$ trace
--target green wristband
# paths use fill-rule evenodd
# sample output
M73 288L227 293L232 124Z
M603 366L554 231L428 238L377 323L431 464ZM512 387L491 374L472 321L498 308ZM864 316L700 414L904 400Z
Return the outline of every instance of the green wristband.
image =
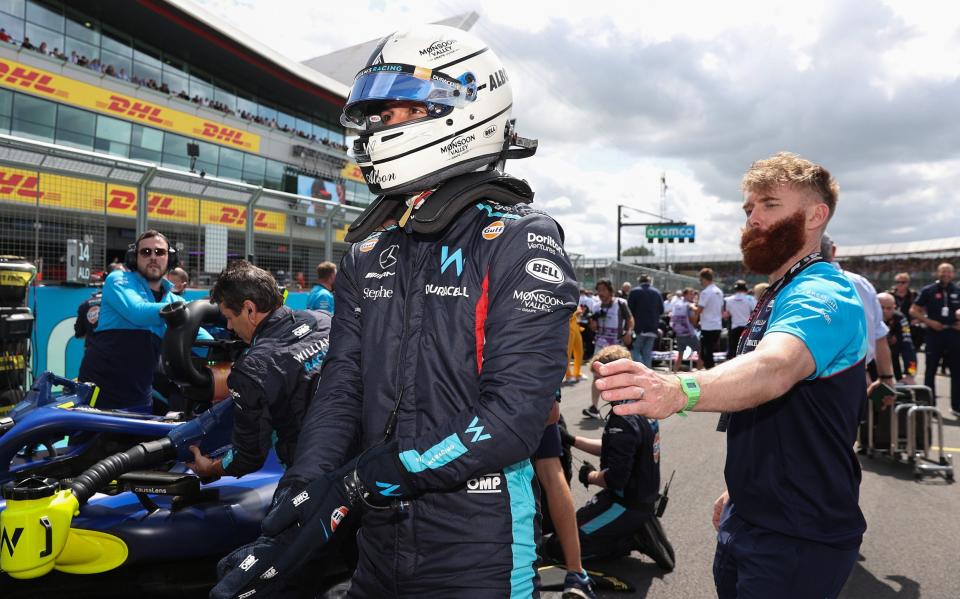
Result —
M681 388L688 399L685 407L678 412L679 416L686 417L688 412L693 408L700 399L701 391L699 384L693 374L678 374L677 377L680 380Z

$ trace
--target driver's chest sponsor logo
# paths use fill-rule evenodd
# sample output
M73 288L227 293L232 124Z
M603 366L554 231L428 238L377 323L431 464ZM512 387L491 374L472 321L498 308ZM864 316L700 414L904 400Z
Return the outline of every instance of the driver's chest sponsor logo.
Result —
M392 298L394 293L393 289L388 289L382 286L375 288L363 288L363 299L371 300L388 299Z
M564 304L563 300L557 297L551 291L540 289L526 291L524 290L513 290L513 300L517 305L516 309L525 312L551 312Z
M542 235L532 232L527 232L527 245L528 249L544 251L554 255L564 256L565 252L561 244L556 241L552 236L546 235Z
M533 277L539 280L550 283L560 283L565 279L559 266L550 260L542 258L536 258L528 261L525 266L525 271Z
M434 295L442 297L462 297L469 298L470 296L466 286L438 285L428 283L425 286L425 295Z
M468 494L485 494L502 493L501 484L502 486L502 479L499 473L487 474L468 480L466 486L466 490Z
M481 234L484 239L489 241L495 239L501 235L505 228L505 224L502 220L498 220L491 223L483 228Z
M359 252L366 253L372 250L377 244L382 233L383 232L376 232L371 234L368 238L361 242L359 249Z

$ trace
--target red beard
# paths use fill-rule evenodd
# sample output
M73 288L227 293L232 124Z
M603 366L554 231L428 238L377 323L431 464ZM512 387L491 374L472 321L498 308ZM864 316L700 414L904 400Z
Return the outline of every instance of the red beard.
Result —
M766 229L750 228L743 231L740 245L743 255L743 261L748 270L757 274L768 275L779 269L802 249L805 241L805 214L803 210L799 211L775 223Z

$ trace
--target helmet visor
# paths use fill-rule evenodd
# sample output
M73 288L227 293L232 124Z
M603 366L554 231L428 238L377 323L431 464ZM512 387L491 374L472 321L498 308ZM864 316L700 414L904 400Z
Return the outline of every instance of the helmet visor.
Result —
M387 101L409 101L420 102L428 106L461 107L468 102L468 90L466 85L458 80L426 68L397 64L372 65L358 73L341 117L341 123L347 127L363 129L367 126L367 111L374 106L378 107Z

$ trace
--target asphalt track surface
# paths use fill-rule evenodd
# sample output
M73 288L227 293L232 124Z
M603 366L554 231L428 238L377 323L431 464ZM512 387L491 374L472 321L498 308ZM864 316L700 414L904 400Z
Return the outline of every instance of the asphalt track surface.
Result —
M868 524L858 560L840 597L846 599L952 599L960 597L960 484L948 484L941 476L915 481L910 467L882 458L860 456L863 478L860 490L860 504ZM600 598L655 597L659 599L695 599L715 597L712 569L716 535L711 522L712 504L724 489L725 437L716 431L717 415L697 412L686 418L672 417L661 422L661 472L664 479L677 470L662 523L676 553L676 570L665 575L650 559L635 552L628 558L588 565L628 580L637 588L635 593L599 592ZM590 402L590 380L564 387L561 410L569 429L579 435L600 437L602 422L582 417L581 411ZM937 376L938 406L944 417L945 447L952 448L960 467L960 419L950 414L948 377ZM583 505L595 489L586 490L575 478L572 486L576 506ZM574 449L574 472L582 459L595 459ZM543 599L559 599L560 593L544 592Z

